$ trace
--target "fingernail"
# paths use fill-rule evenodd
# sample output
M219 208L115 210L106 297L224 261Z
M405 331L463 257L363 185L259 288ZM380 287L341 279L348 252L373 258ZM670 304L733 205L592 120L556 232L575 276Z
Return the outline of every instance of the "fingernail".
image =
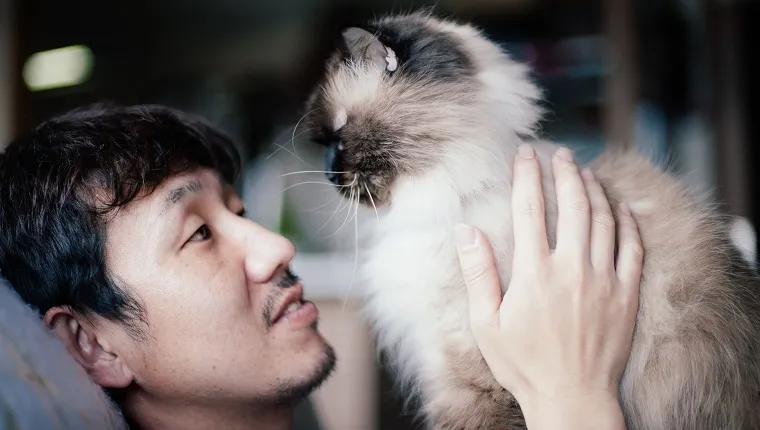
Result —
M595 177L593 173L589 168L586 168L582 170L581 174L583 178L589 181L594 181L595 179Z
M631 215L630 209L628 205L625 203L620 203L619 208L622 214L627 215Z
M561 159L568 162L574 162L572 153L569 149L565 147L562 147L557 150L556 155Z
M476 238L475 230L471 226L464 224L456 224L454 229L457 245L460 249L465 250L472 248L476 245Z
M531 145L527 144L521 144L518 149L518 152L521 157L527 159L531 159L535 157L535 152Z

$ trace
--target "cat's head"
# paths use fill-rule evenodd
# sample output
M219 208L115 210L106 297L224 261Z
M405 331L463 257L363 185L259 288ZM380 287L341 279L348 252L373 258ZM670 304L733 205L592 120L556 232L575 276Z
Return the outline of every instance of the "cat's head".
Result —
M541 94L528 78L526 68L510 59L502 50L473 27L435 18L429 14L420 12L381 18L361 27L346 28L341 33L335 50L327 62L323 80L308 100L306 117L312 140L328 147L324 166L328 177L347 196L358 197L362 203L379 205L389 203L394 183L406 174L412 176L437 168L456 170L453 164L478 170L478 157L485 159L500 153L496 145L509 145L509 136L531 135L541 114L535 102Z

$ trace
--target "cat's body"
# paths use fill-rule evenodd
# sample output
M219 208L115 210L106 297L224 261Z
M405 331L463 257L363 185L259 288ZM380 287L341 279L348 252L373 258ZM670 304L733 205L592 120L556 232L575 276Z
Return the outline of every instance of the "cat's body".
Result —
M362 281L367 293L365 310L378 337L379 346L388 352L406 388L421 395L423 411L432 427L440 429L518 429L525 423L512 396L497 384L479 353L468 326L467 296L457 262L452 227L457 221L475 225L487 235L496 252L504 289L511 273L512 240L510 199L511 165L519 143L529 140L541 113L534 103L539 95L522 68L472 28L415 14L379 20L367 33L355 29L345 33L343 50L330 61L324 84L310 100L310 120L317 139L331 147L328 163L331 177L349 197L381 208L379 220L368 225L372 230L368 246L363 249ZM631 356L621 384L621 400L630 429L760 429L760 284L729 240L729 223L644 158L631 153L607 153L591 163L614 206L625 200L637 219L646 251L638 320ZM548 159L556 147L549 142L532 141L543 164L548 230L553 241L556 222L556 206Z

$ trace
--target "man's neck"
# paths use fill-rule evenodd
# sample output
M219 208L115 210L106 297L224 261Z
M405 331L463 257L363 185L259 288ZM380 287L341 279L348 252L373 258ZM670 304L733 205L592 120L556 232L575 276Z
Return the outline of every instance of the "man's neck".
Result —
M124 406L131 418L138 426L139 430L171 430L175 429L190 430L220 429L231 430L291 430L293 426L294 407L280 407L256 405L224 405L208 403L197 405L192 405L185 403L168 403L142 398L133 398Z

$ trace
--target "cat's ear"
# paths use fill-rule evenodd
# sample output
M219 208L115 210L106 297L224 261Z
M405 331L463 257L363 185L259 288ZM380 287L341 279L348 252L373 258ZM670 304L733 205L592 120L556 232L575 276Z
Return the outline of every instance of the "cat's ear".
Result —
M398 61L395 52L390 48L385 45L374 35L368 31L358 27L350 27L342 30L342 50L344 58L359 62L365 62L391 72L395 71L398 66Z

